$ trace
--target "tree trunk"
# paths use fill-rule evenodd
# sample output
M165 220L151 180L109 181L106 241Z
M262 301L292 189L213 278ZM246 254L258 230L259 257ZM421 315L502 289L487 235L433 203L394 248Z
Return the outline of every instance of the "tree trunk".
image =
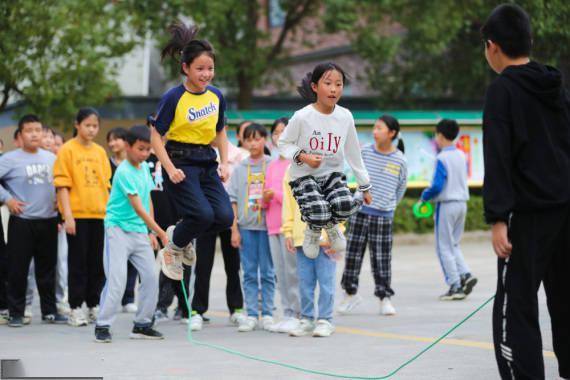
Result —
M253 83L252 79L247 76L244 72L240 71L237 76L237 80L239 88L238 91L238 109L243 110L247 109L251 109L252 105L253 89L252 83Z

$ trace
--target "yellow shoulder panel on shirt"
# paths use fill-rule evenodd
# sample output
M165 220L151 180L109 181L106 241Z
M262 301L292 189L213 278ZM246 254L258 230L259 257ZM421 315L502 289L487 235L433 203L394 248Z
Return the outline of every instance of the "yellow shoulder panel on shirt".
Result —
M208 89L204 94L193 94L187 91L182 95L177 105L174 118L167 134L168 141L169 140L185 143L198 144L210 144L216 136L216 126L218 121L220 104L220 99L215 93Z

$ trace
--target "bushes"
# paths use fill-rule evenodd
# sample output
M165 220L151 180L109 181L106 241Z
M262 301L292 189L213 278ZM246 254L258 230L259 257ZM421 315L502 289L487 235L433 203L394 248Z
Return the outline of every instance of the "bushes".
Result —
M433 217L425 219L417 219L413 216L412 209L413 205L417 202L418 198L413 198L405 197L398 206L395 214L394 223L394 233L433 233L434 222ZM485 224L483 216L483 201L481 196L472 195L468 203L468 208L465 229L466 231L481 230L486 230L490 228Z

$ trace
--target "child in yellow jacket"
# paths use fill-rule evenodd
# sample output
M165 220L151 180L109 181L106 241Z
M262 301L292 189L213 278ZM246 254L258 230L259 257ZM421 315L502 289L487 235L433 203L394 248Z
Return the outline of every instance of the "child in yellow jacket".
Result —
M321 235L320 251L317 257L313 259L308 258L303 252L302 247L306 228L305 224L301 219L301 214L297 203L293 196L289 181L289 168L283 180L283 208L281 233L285 236L287 248L291 254L296 254L297 260L297 269L299 281L299 288L301 307L301 319L299 325L290 332L290 336L298 337L312 334L315 337L329 337L334 331L332 320L334 301L336 270L336 262L335 251L330 249L330 244L326 239L326 234ZM314 302L315 290L318 281L319 287L318 314L315 324Z

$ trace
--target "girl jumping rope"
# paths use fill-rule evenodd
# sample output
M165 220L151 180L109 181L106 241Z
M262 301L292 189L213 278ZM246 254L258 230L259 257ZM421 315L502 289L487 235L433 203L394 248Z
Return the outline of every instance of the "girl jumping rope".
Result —
M346 75L342 68L334 63L330 62L317 65L312 73L307 74L298 90L302 97L312 103L295 113L279 140L279 149L282 156L293 161L290 171L291 180L290 185L301 212L303 221L307 223L303 244L303 253L312 260L318 256L322 228L326 230L332 251L342 255L346 249L346 240L338 224L357 212L362 202L354 199L347 186L343 171L345 158L354 173L365 203L369 204L373 201L369 191L371 187L369 177L363 163L353 117L349 110L337 104L341 96L346 79Z
M170 26L171 39L162 51L162 58L169 56L179 61L181 65L181 73L186 76L184 83L171 89L164 94L160 102L152 131L151 144L166 173L164 184L166 192L171 198L181 220L176 226L171 226L166 230L170 241L161 252L162 271L168 277L175 280L181 280L183 276L183 264L193 265L195 261L195 251L191 242L205 232L217 232L230 228L233 221L233 213L228 196L222 184L228 177L227 150L227 136L224 127L225 100L219 89L210 85L214 75L215 54L211 45L207 41L194 39L197 32L196 26L190 28L178 21ZM215 140L220 155L219 174L216 151L209 145ZM165 135L167 141L165 146L161 139L161 135Z

